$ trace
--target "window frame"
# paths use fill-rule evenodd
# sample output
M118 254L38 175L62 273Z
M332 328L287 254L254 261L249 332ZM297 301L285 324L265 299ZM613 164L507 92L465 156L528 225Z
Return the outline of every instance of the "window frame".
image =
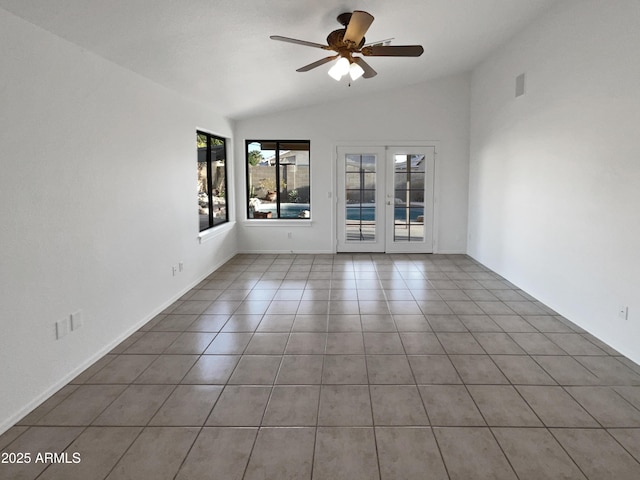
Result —
M207 177L208 220L208 226L202 230L200 227L200 217L198 223L199 234L202 234L220 226L227 224L229 221L229 210L228 179L227 138L201 130L196 130L196 137L201 135L206 137L207 141L205 157ZM225 202L225 211L224 220L220 221L218 217L214 217L213 198L213 165L214 161L212 153L213 151L213 139L221 141L224 154L224 193L223 197ZM197 146L197 163L201 163L199 156L200 147ZM218 218L218 221L213 219Z
M295 222L305 222L310 223L312 214L311 211L311 143L309 139L285 140L255 139L245 140L245 178L246 186L245 190L246 208L246 219L251 222L272 221L276 220L282 222L290 221ZM254 143L265 144L273 143L275 146L274 150L275 154L275 178L276 186L280 186L280 166L281 168L280 158L281 144L292 143L306 144L308 147L309 161L308 165L309 173L309 211L310 217L306 218L281 218L281 203L286 203L281 201L281 188L276 188L276 218L260 218L256 219L251 216L250 199L251 192L250 191L250 177L249 146Z

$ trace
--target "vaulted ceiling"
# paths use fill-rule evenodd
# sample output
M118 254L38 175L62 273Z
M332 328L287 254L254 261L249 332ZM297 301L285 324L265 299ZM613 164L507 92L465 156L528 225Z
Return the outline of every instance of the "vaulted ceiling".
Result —
M358 0L162 0L0 0L0 7L44 29L185 96L208 104L223 115L235 119L409 85L447 75L470 70L489 53L523 28L558 0ZM269 35L281 35L325 44L328 33L340 27L336 19L339 13L363 9L376 17L366 36L367 42L393 38L392 45L422 44L426 52L419 58L399 58L379 57L366 59L379 74L372 79L360 79L349 86L345 79L338 83L327 75L330 64L299 74L295 69L328 55L323 50L269 40Z

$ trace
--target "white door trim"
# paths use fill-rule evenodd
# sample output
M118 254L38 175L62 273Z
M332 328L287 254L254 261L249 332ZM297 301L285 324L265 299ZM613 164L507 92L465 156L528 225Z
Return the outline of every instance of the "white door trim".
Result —
M433 215L435 151L435 146L389 146L387 150L386 190L387 194L386 203L387 214L386 221L386 242L385 251L389 253L433 253ZM395 230L396 226L395 213L395 187L396 189L395 155L413 155L424 155L424 175L423 220L422 224L423 236L422 241L395 241Z
M342 173L337 166L339 158L339 149L348 148L382 148L386 150L389 147L425 147L434 149L433 174L432 222L432 253L438 253L439 212L440 172L439 163L440 141L434 140L426 140L422 141L345 141L335 142L332 149L333 153L333 161L331 165L333 172L333 187L332 218L334 219L332 227L334 238L334 253L339 251L338 245L340 233L340 228L338 228L339 214L338 216L339 198L343 193L341 189L344 185L340 183L340 177Z
M378 146L347 146L336 148L336 216L336 251L345 252L374 252L383 253L385 249L385 218L386 210L384 203L385 186L384 182L386 169L386 148ZM375 195L373 203L365 203L362 196L372 191L369 189L360 191L361 195L360 206L366 205L365 210L370 210L369 205L375 207L373 214L375 227L372 233L367 227L365 220L364 224L360 219L360 233L365 235L373 235L373 240L347 240L347 201L345 197L346 183L346 156L350 154L362 155L361 161L367 156L374 156L376 160L375 171L360 170L360 182L364 181L366 177L375 173Z

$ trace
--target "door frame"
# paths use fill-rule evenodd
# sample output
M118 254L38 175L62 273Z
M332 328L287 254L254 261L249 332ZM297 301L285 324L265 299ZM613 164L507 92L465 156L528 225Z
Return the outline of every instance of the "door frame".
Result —
M439 165L440 141L432 140L427 140L423 141L346 141L333 143L333 159L332 163L333 175L333 184L334 198L332 210L334 237L334 252L338 252L338 246L340 231L338 227L338 207L339 197L344 194L339 188L341 185L339 176L343 173L338 169L339 154L339 149L347 148L372 149L383 149L385 154L384 156L385 164L387 163L387 152L388 148L403 147L411 148L416 147L433 148L433 187L432 210L432 253L438 253L439 249L438 240L439 225L440 171Z
M386 211L385 226L385 252L390 253L433 253L433 226L435 171L435 147L428 146L411 147L405 145L401 146L387 146L386 155L385 189L386 193L385 204ZM395 199L395 160L394 155L402 155L421 154L425 153L425 173L423 219L423 242L394 242L396 224L395 217Z
M366 245L366 252L377 253L384 253L386 240L386 222L380 220L385 218L386 212L385 200L386 184L378 182L380 178L386 178L387 158L387 152L385 147L375 146L356 147L351 145L344 147L340 146L336 147L336 196L334 221L336 228L336 242L335 247L337 252L340 245L340 237L346 235L345 222L337 223L342 216L338 210L339 202L345 191L345 180L344 169L341 161L342 157L349 153L349 149L358 150L357 154L366 155L375 155L377 160L375 174L375 227L374 240L342 244L341 252L361 252Z

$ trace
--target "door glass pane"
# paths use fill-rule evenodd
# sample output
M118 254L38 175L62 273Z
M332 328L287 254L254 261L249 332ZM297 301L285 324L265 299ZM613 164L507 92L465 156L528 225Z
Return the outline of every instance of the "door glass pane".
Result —
M376 238L376 207L375 203L376 193L376 157L372 155L360 155L350 154L346 156L345 187L345 212L346 242L373 242Z
M375 190L376 186L376 173L365 173L363 174L364 184L362 188Z
M363 174L358 171L353 172L348 172L345 174L346 182L346 190L359 190L361 187L360 183Z
M425 177L425 156L421 154L397 154L394 158L394 242L424 242L424 199Z
M349 172L358 172L360 168L360 155L346 155L346 171Z
M374 155L362 155L361 158L361 164L360 168L361 168L368 172L375 172L376 170L376 156Z
M394 170L397 172L406 172L407 159L407 155L395 155Z

